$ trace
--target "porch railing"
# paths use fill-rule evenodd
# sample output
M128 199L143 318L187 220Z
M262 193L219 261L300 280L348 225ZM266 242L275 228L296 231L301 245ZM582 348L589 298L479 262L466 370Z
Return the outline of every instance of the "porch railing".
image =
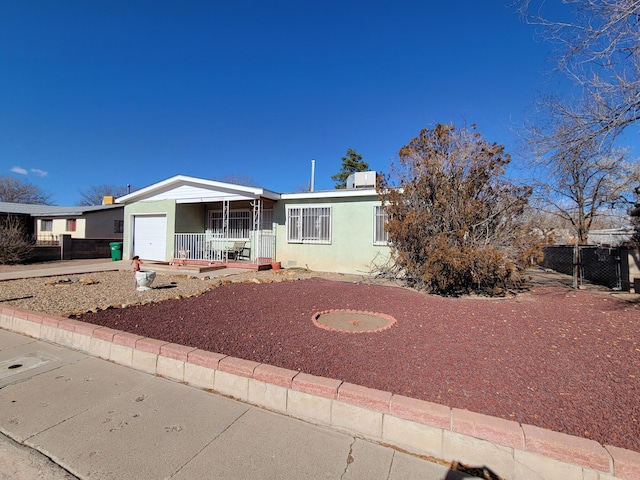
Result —
M234 240L222 237L212 233L179 233L175 234L173 258L179 260L205 262L220 262L227 263L227 258L226 253L227 249L233 245ZM255 262L260 261L270 261L274 258L275 252L275 234L257 231L251 233L251 240L247 242L247 248L249 248L251 261Z
M60 245L60 237L51 233L40 233L33 236L34 243L38 246L45 246Z

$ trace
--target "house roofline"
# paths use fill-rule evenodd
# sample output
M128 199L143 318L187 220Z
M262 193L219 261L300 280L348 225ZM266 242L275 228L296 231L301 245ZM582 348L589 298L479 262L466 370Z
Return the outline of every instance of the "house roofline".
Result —
M177 184L186 183L190 183L206 187L220 188L238 191L246 194L251 198L258 198L262 197L274 200L280 200L280 194L272 191L257 187L251 187L223 182L182 175L176 175L174 176L118 198L114 201L118 204L130 203L155 192ZM199 200L194 198L194 201Z
M358 197L377 196L378 194L375 188L361 189L341 189L317 191L311 192L291 193L281 194L281 199L286 200L315 199L342 198Z
M7 202L0 202L0 213L7 214L15 214L28 215L32 217L59 216L81 215L88 213L124 207L120 205L78 206L73 206L69 207L35 204L27 204Z
M280 193L258 187L252 187L182 175L176 175L116 199L115 203L121 205L141 201L158 193L169 190L173 187L188 184L205 188L227 190L229 194L223 197L217 196L209 197L206 193L200 192L192 197L188 196L177 199L177 203L193 203L219 201L223 199L235 200L242 198L249 200L262 198L275 201L284 200L322 199L371 197L379 195L375 187L344 189L322 190L310 192ZM236 196L232 192L237 192Z

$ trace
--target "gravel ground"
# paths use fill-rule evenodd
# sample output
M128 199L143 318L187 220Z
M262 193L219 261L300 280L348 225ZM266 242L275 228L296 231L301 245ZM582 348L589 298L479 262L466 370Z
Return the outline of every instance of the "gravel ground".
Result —
M359 277L335 275L320 279L318 273L282 270L278 272L249 272L234 276L205 279L159 275L152 291L135 292L131 272L110 272L79 276L76 282L59 282L60 277L0 282L0 303L65 315L73 313L80 320L146 336L314 374L559 431L640 452L640 309L636 295L631 297L598 289L571 290L562 276L540 276L531 290L506 299L462 298L442 298L392 286L363 283ZM395 317L396 325L379 333L340 333L313 326L314 313L331 309L347 309L378 312Z
M0 281L0 305L6 305L68 317L75 314L112 308L117 308L195 296L218 286L233 282L284 282L320 276L330 279L358 281L363 277L325 273L315 273L300 269L289 269L276 271L270 270L258 272L252 271L228 275L220 272L200 278L196 276L162 273L158 272L150 291L137 291L134 286L133 273L128 271L117 271L99 272L87 274Z

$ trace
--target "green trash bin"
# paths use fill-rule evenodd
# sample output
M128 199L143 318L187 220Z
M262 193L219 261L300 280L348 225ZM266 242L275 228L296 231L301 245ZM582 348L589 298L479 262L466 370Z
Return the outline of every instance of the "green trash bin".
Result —
M122 254L123 242L112 242L108 245L110 245L111 253L111 257L112 261L115 261L122 260Z

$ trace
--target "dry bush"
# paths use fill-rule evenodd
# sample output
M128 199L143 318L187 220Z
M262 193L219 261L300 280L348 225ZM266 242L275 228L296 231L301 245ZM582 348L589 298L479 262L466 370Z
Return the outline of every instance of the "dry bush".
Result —
M394 165L390 176L382 176L378 186L378 192L388 214L387 230L393 260L402 270L406 281L415 287L439 294L456 295L474 292L491 295L502 295L508 287L520 283L520 273L541 255L542 239L526 226L524 210L531 192L531 188L515 186L504 178L505 168L511 159L502 146L488 143L474 128L458 130L455 126L439 124L432 130L425 129L399 152L399 165Z
M22 263L30 257L33 251L34 246L33 242L29 239L25 227L18 217L9 215L0 219L0 264L13 264Z

